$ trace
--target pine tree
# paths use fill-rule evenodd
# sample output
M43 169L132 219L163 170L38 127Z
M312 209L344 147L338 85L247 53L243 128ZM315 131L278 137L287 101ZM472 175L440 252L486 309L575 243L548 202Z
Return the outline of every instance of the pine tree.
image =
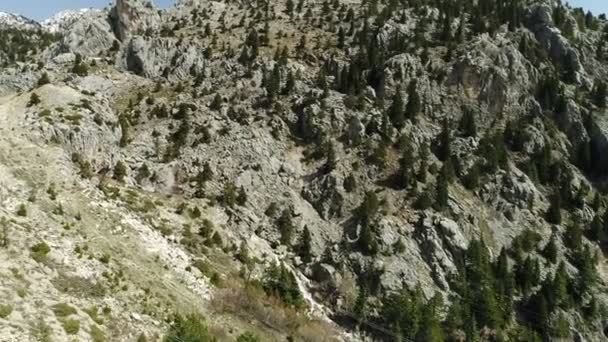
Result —
M271 73L269 78L267 79L265 87L266 87L267 95L269 103L273 103L278 95L280 90L281 79L281 75L280 70L278 64L275 65Z
M596 192L593 199L592 205L592 209L597 213L603 205L603 201L601 196L599 192Z
M295 77L292 71L290 71L287 76L287 78L284 90L283 89L283 94L288 95L290 95L295 87Z
M180 125L176 131L172 134L171 139L174 144L173 149L174 157L179 155L182 147L183 147L187 144L189 134L191 130L191 126L189 116L187 113L181 120Z
M396 185L400 188L406 188L413 183L414 179L414 173L413 169L414 159L412 148L409 138L406 138L406 142L402 149L402 156L399 160L399 168L398 172L396 176Z
M249 63L250 63L256 59L258 55L260 43L260 41L258 33L255 29L252 29L248 35L246 39L245 43L250 49L249 57L248 59Z
M345 35L344 31L342 27L340 27L338 33L337 46L339 49L343 49L345 46Z
M246 204L247 200L247 194L243 186L242 185L239 189L239 191L236 199L236 203L241 206L243 206Z
M416 176L417 180L422 183L426 183L427 177L428 162L429 154L429 150L427 145L426 144L421 146L419 158L420 162Z
M598 107L601 108L605 108L606 106L606 98L608 94L608 87L606 83L600 80L601 81L597 81L593 89L592 96L593 103Z
M588 233L588 238L593 241L600 242L605 240L605 236L602 222L599 216L601 215L597 214L596 214L591 222L589 226Z
M28 103L27 107L35 106L41 103L41 100L39 96L35 93L31 93L29 102Z
M128 144L130 140L130 124L125 114L121 114L119 117L119 124L121 128L121 136L119 144L120 147L126 147Z
M289 15L290 16L292 15L294 8L294 4L293 0L287 0L286 4L286 8L285 13Z
M553 320L551 323L551 336L558 339L563 339L567 340L571 337L570 334L570 327L569 323L563 315L563 313L559 313Z
M597 280L597 268L596 270L597 259L594 253L588 245L585 246L576 251L573 256L573 263L579 271L576 286L576 293L578 302L581 302L582 298L592 290Z
M236 185L232 182L227 182L224 187L224 188L222 196L222 202L226 207L233 208L237 202L237 192Z
M539 268L537 264L537 260L535 260L528 256L523 263L518 263L516 266L516 282L519 288L522 293L528 293L532 287L536 286L540 279Z
M119 161L115 164L114 171L114 178L120 182L124 182L125 178L127 174L127 168L125 164L121 161Z
M378 251L378 244L377 240L376 235L371 225L362 225L360 227L359 238L357 242L358 247L360 248L363 253L370 255L376 255Z
M218 111L221 109L223 102L221 95L218 93L216 93L210 105L209 106L210 109Z
M543 250L543 255L550 263L555 264L557 260L557 253L558 253L554 235L552 235L549 241L546 245Z
M238 58L238 62L244 66L246 66L250 65L251 61L251 59L249 55L248 47L247 45L243 45L241 52Z
M270 29L269 20L267 19L264 24L264 31L263 29L264 35L262 36L261 43L262 45L267 46L270 42Z
M279 298L286 304L294 307L299 310L305 306L305 301L299 289L297 281L293 273L283 264L278 265L276 264L272 264L265 273L263 281L263 288L266 292Z
M557 224L561 224L562 219L561 214L561 196L558 190L550 199L550 205L546 215L546 219L548 223L559 225Z
M39 79L37 83L37 86L40 87L42 86L50 83L50 80L48 74L45 72L44 72Z
M357 185L356 179L352 173L348 176L346 177L343 183L343 186L346 192L349 193L353 192L356 189Z
M436 294L423 308L421 324L420 330L418 334L418 340L432 342L443 342L445 338L442 328L442 325L438 314L443 302L440 294Z
M418 92L417 88L418 86L417 81L418 80L414 79L409 83L407 91L408 95L408 100L405 111L407 118L414 122L416 121L417 117L421 110L421 101Z
M200 183L204 183L212 180L213 176L213 172L208 162L204 162L206 163L203 166L203 170L198 173L197 178L197 182Z
M459 125L460 130L464 136L469 137L475 137L477 134L477 129L473 112L470 110L465 110L462 117Z
M328 173L335 169L335 168L337 164L337 157L335 149L335 146L332 140L329 139L324 143L325 147L325 153L326 161L323 167L325 173Z
M418 285L415 289L411 290L404 287L400 290L385 297L382 302L382 309L381 316L399 335L408 340L414 340L419 337L423 320L430 317L434 308L429 308L424 318L425 305L421 288Z
M362 225L370 225L373 221L379 209L379 201L376 194L372 191L368 191L365 195L364 199L360 206L356 209L355 213L357 222Z
M467 189L471 190L475 190L479 187L480 169L479 163L475 163L470 169L466 176L465 176L463 180L463 184Z
M552 306L557 306L563 309L567 309L570 305L570 296L568 291L568 287L570 282L563 260L559 265L556 271L552 282L551 287Z
M282 245L290 246L291 244L293 233L295 229L292 220L292 215L290 209L284 209L281 215L277 221L277 225L280 233L280 241Z
M88 67L82 61L82 57L80 54L76 54L75 61L71 71L79 76L83 77L88 75Z
M367 315L366 309L367 303L367 296L368 298L367 289L363 286L362 285L359 289L357 297L355 303L354 302L353 312L357 318L358 320L364 319Z
M312 241L311 234L307 226L305 226L297 246L297 254L301 257L302 262L306 263L310 263L312 261L311 242Z
M442 127L442 131L439 137L438 156L439 159L444 162L448 161L451 157L451 132L448 119L444 119Z
M448 186L449 182L449 177L447 163L444 163L441 170L436 182L436 191L435 208L440 211L445 209L448 206L449 194Z
M405 122L405 113L404 102L401 93L400 87L397 87L390 106L387 113L390 120L394 127L398 129L398 130L402 128Z

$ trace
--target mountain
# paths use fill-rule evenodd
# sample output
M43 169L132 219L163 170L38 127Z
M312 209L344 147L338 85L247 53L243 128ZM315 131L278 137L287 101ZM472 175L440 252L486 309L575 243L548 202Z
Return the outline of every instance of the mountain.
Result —
M608 241L607 161L608 21L557 1L525 0L434 1L284 1L232 2L184 0L172 9L160 10L144 0L118 0L109 10L66 12L30 31L19 21L0 29L0 112L0 334L6 340L179 341L605 341L608 299L605 255Z
M84 8L76 10L68 10L60 12L47 19L44 20L40 23L42 27L52 33L62 32L70 28L68 27L78 21L85 20L84 17L92 13L100 12L100 10L91 8Z
M0 28L15 28L25 30L30 30L37 29L41 26L37 22L20 15L9 13L0 12Z

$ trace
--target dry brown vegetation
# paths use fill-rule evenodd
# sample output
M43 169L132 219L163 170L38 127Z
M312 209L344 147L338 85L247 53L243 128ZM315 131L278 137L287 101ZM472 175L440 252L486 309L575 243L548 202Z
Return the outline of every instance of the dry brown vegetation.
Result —
M245 286L240 280L230 279L227 287L218 291L212 300L211 307L219 313L234 315L245 320L253 320L258 322L266 328L274 330L282 334L294 336L303 341L326 342L337 341L337 331L328 323L310 318L305 314L283 304L278 298L267 295L261 287L252 284Z

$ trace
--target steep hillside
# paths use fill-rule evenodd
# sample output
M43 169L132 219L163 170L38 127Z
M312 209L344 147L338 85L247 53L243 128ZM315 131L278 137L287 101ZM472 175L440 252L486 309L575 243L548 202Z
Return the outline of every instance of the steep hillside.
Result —
M606 341L608 295L605 250L608 245L607 181L608 159L606 19L552 1L490 0L452 2L442 0L225 2L183 0L167 11L141 0L119 0L110 10L67 12L33 28L17 24L0 25L0 73L0 275L0 336L8 340L177 341L445 341Z

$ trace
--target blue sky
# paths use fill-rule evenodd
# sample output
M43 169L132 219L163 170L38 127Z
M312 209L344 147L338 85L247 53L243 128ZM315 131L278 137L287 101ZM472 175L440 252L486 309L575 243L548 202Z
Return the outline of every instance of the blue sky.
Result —
M0 0L0 11L7 12L18 13L31 18L39 20L44 19L62 10L69 9L74 9L86 7L97 7L101 8L110 4L111 0ZM608 13L608 1L604 0L569 0L568 2L574 7L582 7L591 11L595 14ZM157 5L167 7L174 1L170 0L153 0Z
M107 6L114 0L0 0L0 12L8 12L21 14L27 17L39 20L47 18L60 11L67 9L74 9L92 7L102 8ZM153 2L159 6L168 6L172 4L173 0L153 0Z
M569 0L568 3L573 7L583 7L584 9L592 11L596 15L603 13L608 13L608 1L604 0Z

